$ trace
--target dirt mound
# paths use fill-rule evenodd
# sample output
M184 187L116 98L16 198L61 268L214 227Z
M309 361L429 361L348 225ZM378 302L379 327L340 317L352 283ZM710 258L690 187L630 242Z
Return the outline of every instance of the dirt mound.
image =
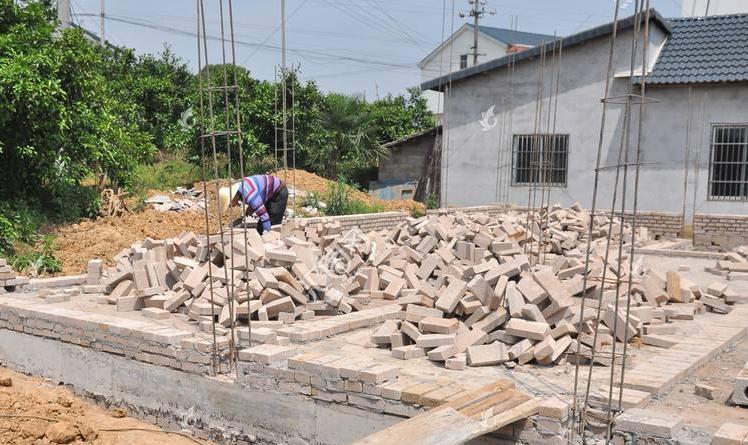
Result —
M205 216L203 212L192 211L178 212L159 212L152 209L147 209L140 213L127 214L121 217L105 217L94 220L85 220L77 224L47 228L46 231L56 236L56 244L58 248L54 255L63 263L62 275L85 273L88 260L100 258L110 262L112 257L136 241L147 238L162 239L175 236L184 231L192 231L198 233L205 233ZM217 232L217 217L210 215L211 232ZM230 217L225 217L224 221L228 221ZM230 216L238 217L238 213Z
M291 169L287 170L281 170L271 173L281 178L289 185L293 185L300 190L314 192L318 194L322 194L326 193L333 182L317 175L303 170L298 170ZM407 213L411 213L415 209L420 212L425 212L425 204L412 200L382 200L371 196L366 193L359 190L354 190L351 195L355 199L363 201L370 205L381 205L386 211L402 211Z
M85 273L87 262L91 259L103 259L111 265L112 258L124 248L131 246L135 242L146 238L161 239L175 236L184 231L192 231L198 233L205 233L205 214L201 211L159 212L149 207L139 213L126 214L120 217L102 217L95 220L87 220L71 225L45 227L43 232L55 235L58 249L55 254L63 266L62 275ZM331 181L302 170L289 170L274 173L299 189L323 194L327 192ZM386 201L373 198L361 191L353 190L353 198L367 202L371 205L378 204L388 211L397 210L409 213L415 208L422 212L426 209L423 204L412 200ZM210 182L207 187L209 203L216 203L216 182ZM216 211L210 210L209 215L211 234L218 230ZM239 217L240 210L236 208L224 216L224 225ZM175 196L172 192L154 191L150 195L161 194ZM193 186L202 191L202 181ZM227 185L229 181L221 181L218 185Z
M70 390L39 378L27 377L0 367L0 377L12 379L12 387L0 387L0 435L0 443L5 444L30 445L35 444L72 444L117 445L134 444L143 445L180 444L194 444L197 442L175 435L141 431L136 429L158 430L158 428L130 417L116 418L110 413L74 395Z

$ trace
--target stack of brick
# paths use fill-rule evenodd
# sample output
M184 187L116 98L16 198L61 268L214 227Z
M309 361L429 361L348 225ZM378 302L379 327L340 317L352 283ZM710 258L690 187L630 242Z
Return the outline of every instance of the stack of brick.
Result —
M7 263L6 259L0 258L0 288L5 288L9 290L13 290L17 287L22 286L29 284L29 279L25 277L19 277L9 264Z
M732 281L740 280L744 281L748 280L748 246L740 246L736 251L725 254L725 259L717 261L714 267L705 267L705 271Z
M390 282L405 281L405 286L397 285L399 292L384 296L400 303L404 311L401 321L389 320L372 335L372 343L390 349L394 357L404 359L423 357L444 363L447 368L504 364L509 367L527 363L552 364L564 359L567 352L572 352L575 359L590 360L594 346L597 364L610 365L610 354L614 341L627 342L636 336L652 346L669 347L676 341L668 335L675 333L671 320L690 319L704 309L718 313L728 313L739 296L724 286L713 285L705 291L673 270L664 276L653 270L644 273L639 263L630 264L625 253L619 258L617 252L605 253L604 242L612 221L601 218L594 223L590 267L586 269L578 246L582 239L568 234L586 225L583 218L572 219L566 210L562 224L550 217L541 249L547 251L530 264L531 255L524 253L532 242L527 240L520 224L507 226L501 215L493 222L480 215L422 220L400 229L396 239L404 252L396 272L384 271ZM587 296L583 320L578 297ZM629 274L633 287L628 291ZM612 233L621 233L619 225Z

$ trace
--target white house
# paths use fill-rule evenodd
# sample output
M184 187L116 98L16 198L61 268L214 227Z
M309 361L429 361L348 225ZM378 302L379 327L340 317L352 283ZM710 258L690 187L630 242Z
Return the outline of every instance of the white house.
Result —
M421 71L421 81L425 82L441 76L473 65L474 26L470 24L464 24L422 60L417 64ZM485 26L478 26L478 64L504 56L509 53L516 52L538 45L545 41L551 41L553 36ZM430 111L441 115L443 103L441 99L441 93L434 91L426 91L425 95Z
M620 189L615 166L623 159L635 159L635 147L641 147L641 167L639 173L638 220L654 233L692 235L696 244L728 247L748 243L748 33L748 14L712 15L705 17L666 19L651 10L647 66L641 67L641 52L637 53L634 79L630 79L632 37L637 21L633 16L564 37L558 44L563 46L563 60L553 61L553 47L536 47L485 62L421 84L424 90L447 91L441 154L440 197L442 206L466 206L505 202L534 207L529 198L539 176L549 186L550 203L592 205L596 168L600 168L597 209L610 208L614 190ZM628 95L631 81L635 92L640 92L641 72L646 76L647 104L639 121L639 106L631 106L631 121L638 124L625 127L625 109L620 99ZM601 138L602 98L610 81L610 99ZM611 41L614 27L619 35L611 57ZM612 57L612 77L608 78L608 58ZM633 196L634 187L629 180L626 195ZM617 205L621 204L623 193L619 191ZM630 212L632 204L629 198L626 209Z

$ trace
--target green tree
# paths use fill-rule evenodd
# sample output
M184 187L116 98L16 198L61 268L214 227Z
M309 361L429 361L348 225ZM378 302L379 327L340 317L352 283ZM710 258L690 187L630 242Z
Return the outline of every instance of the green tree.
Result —
M138 128L139 114L137 105L118 96L104 75L107 70L106 50L91 42L77 29L68 29L56 35L54 13L47 2L0 0L0 164L5 172L0 177L0 195L6 198L21 195L25 198L39 197L43 204L55 204L54 200L79 183L89 173L105 174L122 183L126 183L135 165L148 157L155 150L150 135Z
M395 96L389 95L370 104L374 122L379 129L377 137L381 143L393 141L434 126L435 120L433 114L428 110L426 100L418 87L408 89L408 96L399 95Z
M340 169L343 165L349 168L372 164L385 155L386 150L377 140L378 128L375 124L373 117L366 102L356 97L334 93L330 93L325 97L324 106L319 115L319 123L321 128L325 133L326 143L310 153L311 159L319 168L325 168L327 174L330 178L338 179Z

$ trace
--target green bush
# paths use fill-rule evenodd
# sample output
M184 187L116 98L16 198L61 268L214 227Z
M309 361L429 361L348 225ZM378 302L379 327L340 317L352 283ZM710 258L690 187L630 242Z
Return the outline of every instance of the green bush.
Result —
M171 191L180 186L190 187L194 182L201 180L201 173L199 167L187 161L181 153L171 155L169 154L163 154L156 162L148 164L142 164L136 167L132 182L129 188L133 193L144 191L153 190Z
M352 197L353 187L348 184L343 180L339 180L330 184L328 191L324 196L324 201L326 205L325 214L330 216L341 215L361 214L368 213L375 213L384 211L384 207L380 205L371 205L361 200Z
M42 238L39 250L31 250L14 256L11 261L11 265L15 271L30 273L35 276L46 273L54 273L62 271L62 266L60 262L53 254L56 249L53 236L47 235Z

